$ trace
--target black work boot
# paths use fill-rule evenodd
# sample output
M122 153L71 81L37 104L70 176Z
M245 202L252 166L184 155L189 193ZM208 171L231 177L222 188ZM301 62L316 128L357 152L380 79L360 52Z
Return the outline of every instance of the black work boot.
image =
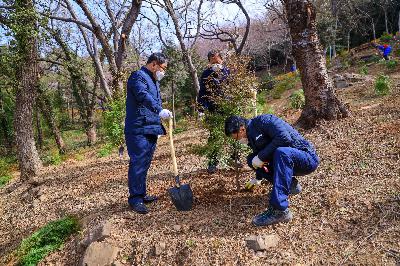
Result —
M144 203L140 202L134 204L130 204L131 209L136 212L140 214L147 214L149 211L147 207L146 207Z
M146 203L150 203L158 200L158 197L157 196L147 195L143 198L143 202Z
M290 195L295 195L301 193L302 189L302 188L297 179L293 177L292 182L290 188Z
M293 217L293 216L289 209L287 209L283 211L275 209L271 207L267 209L267 210L260 214L254 217L252 223L256 226L265 226L279 223L283 222L285 223L290 221Z

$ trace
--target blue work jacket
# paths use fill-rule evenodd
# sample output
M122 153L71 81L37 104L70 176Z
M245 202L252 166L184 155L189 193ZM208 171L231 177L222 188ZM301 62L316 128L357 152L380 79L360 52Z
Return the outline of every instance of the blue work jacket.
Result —
M300 133L285 121L271 114L265 114L253 118L248 121L248 125L246 130L249 143L248 144L253 151L253 154L258 156L261 161L271 161L275 150L279 147L290 147L305 151L316 153L313 145L306 140L304 138Z
M128 80L127 85L126 112L125 125L125 134L140 134L161 135L165 134L165 129L162 124L158 113L162 110L162 104L159 87L159 83L153 77L152 72L145 67L140 68L142 69L136 71L131 74Z
M204 70L200 78L200 88L197 100L202 110L201 111L207 110L213 112L217 110L217 105L213 99L213 95L224 96L223 88L222 87L222 83L227 79L229 74L229 70L224 66L221 70L214 71L211 66Z

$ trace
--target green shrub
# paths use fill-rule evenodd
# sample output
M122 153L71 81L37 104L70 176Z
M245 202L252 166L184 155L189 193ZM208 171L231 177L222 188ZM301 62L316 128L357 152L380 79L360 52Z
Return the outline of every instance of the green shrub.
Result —
M4 176L0 176L0 188L6 185L12 178L12 176L10 175L2 175Z
M285 91L295 88L296 84L296 83L300 81L300 77L298 73L294 73L293 72L280 76L275 79L276 81L275 87L270 91L272 98L276 99L280 99Z
M64 142L67 148L67 150L76 150L82 147L88 146L87 145L87 137L85 133L82 129L74 129L72 130L67 130L62 132L62 137L63 135Z
M305 103L305 98L304 94L303 89L299 89L292 93L290 97L290 104L291 108L296 109L300 109L304 107Z
M267 114L274 114L275 112L272 106L266 105L265 109L264 107L264 112L262 113Z
M378 76L375 82L374 88L377 95L386 95L390 92L391 88L391 82L389 76L383 75L382 74Z
M274 112L273 108L269 105L267 103L267 92L263 91L257 94L257 113L258 115L263 114L273 114Z
M344 59L342 62L342 68L344 69L348 69L351 65L351 61L347 59Z
M124 128L123 123L124 125L125 111L125 99L122 98L114 100L107 105L108 110L103 113L103 126L105 133L107 141L116 147L117 147L124 143Z
M361 66L359 71L361 75L368 75L368 67L366 65L362 65L364 66Z
M392 40L393 39L393 35L391 34L386 33L388 32L384 32L380 38L380 41L383 42L388 42Z
M264 112L264 109L266 105L266 93L265 91L261 91L261 92L257 94L257 104L256 109L257 107L257 113L259 114Z
M210 112L206 111L204 117L203 124L210 134L204 152L210 164L216 161L222 166L228 165L232 159L232 154L237 152L241 154L240 150L244 147L231 138L227 138L224 131L225 119L231 115L240 115L245 117L254 116L253 96L254 97L253 91L261 87L258 80L253 71L249 70L248 66L250 61L250 57L242 56L232 55L227 57L226 64L229 69L233 70L226 81L221 83L220 90L224 92L224 96L213 90L217 89L211 85L207 87L211 92L211 97L218 107L218 112Z
M348 57L349 53L346 49L343 49L339 51L339 56L343 58Z
M59 220L51 222L44 226L27 238L23 240L19 248L18 247L17 255L19 259L19 265L27 266L36 265L45 257L51 252L60 248L66 239L72 234L78 232L80 227L77 219L73 217L66 217Z
M271 89L271 95L273 99L279 99L281 98L283 93L288 89L286 83L280 83L276 85L272 91Z
M100 158L107 157L112 154L112 151L115 146L114 145L109 143L110 144L106 144L98 151L97 156Z
M398 65L398 61L394 60L389 60L385 62L386 66L388 70L392 70L396 69L396 68Z
M377 55L373 55L364 60L364 62L368 64L369 63L378 63L382 58L382 57Z
M66 130L71 129L72 125L71 121L69 116L70 116L68 111L66 112L59 112L55 115L57 115L57 118L56 118L59 122L60 128L64 130Z
M58 165L63 161L61 156L58 151L54 150L49 153L51 154L46 155L43 159L44 164L47 165Z
M267 74L261 78L260 88L259 86L259 91L265 91L273 89L275 82L273 75Z
M398 57L400 57L400 47L396 49L394 49L393 54Z
M0 159L0 176L5 176L10 174L10 166L5 159L1 158Z

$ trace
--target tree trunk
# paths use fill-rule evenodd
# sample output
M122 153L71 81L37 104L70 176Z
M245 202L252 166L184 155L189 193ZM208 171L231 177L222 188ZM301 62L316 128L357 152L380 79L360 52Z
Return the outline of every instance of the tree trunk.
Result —
M398 22L398 32L400 37L400 9L399 12L398 17L399 15Z
M305 97L305 106L298 121L298 125L307 128L315 126L317 121L321 119L333 120L348 116L349 113L345 106L339 101L334 92L332 83L328 76L325 60L320 45L317 33L316 22L316 12L315 7L310 0L284 0L287 17L292 39L292 50L298 67L300 71Z
M37 136L37 142L39 149L42 149L43 147L43 137L41 125L40 116L39 110L36 110L35 114L36 114L35 118L36 122Z
M238 1L236 1L237 6L239 7L245 16L246 20L246 23L245 32L239 46L236 50L236 54L240 55L242 52L248 37L250 31L250 27L251 21L250 16L249 16L247 11L240 0Z
M60 154L64 154L65 152L65 145L61 135L61 133L58 126L56 121L54 112L51 101L50 100L43 92L39 87L39 96L38 103L40 110L41 110L44 117L51 130L58 148Z
M336 56L336 39L338 27L338 0L331 0L331 10L332 14L335 19L334 34L332 46L333 49L332 58L335 58Z
M97 140L96 127L94 123L91 123L86 129L87 141L87 145L90 146L94 145L95 144Z
M71 103L71 120L72 126L74 123L74 112L73 103Z
M192 61L191 55L190 54L184 42L183 36L180 30L180 27L177 16L175 13L172 2L169 0L165 0L166 8L166 9L172 20L174 24L177 40L178 38L183 55L184 58L187 64L189 74L190 74L196 94L197 95L198 95L200 88L199 80L198 78L196 69Z
M350 38L351 34L350 36L351 31L349 30L347 34L347 50L349 53L350 49Z
M384 11L385 25L386 33L388 33L389 35L388 21L387 9L385 5Z
M37 95L37 89L39 76L38 55L36 44L36 37L31 33L36 31L36 22L34 14L34 9L32 0L20 1L16 6L16 13L20 13L20 17L17 23L23 30L16 32L15 36L19 53L21 57L18 68L18 75L20 83L17 89L15 111L14 116L15 138L17 149L17 155L19 163L19 167L21 172L21 180L27 181L38 174L42 166L35 144L33 125L33 109ZM34 15L26 14L27 11L31 11Z
M333 46L332 58L336 58L337 54L336 49L336 40L338 28L338 19L337 15L335 21L335 25L334 34L333 43L332 48Z
M374 21L372 18L372 25L373 35L373 39L376 40L376 34Z

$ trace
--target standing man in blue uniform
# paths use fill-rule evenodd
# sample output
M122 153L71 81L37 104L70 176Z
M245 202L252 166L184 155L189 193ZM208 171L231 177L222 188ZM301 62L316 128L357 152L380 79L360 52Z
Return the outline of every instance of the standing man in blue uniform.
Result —
M158 135L165 135L165 129L161 123L161 119L167 119L173 116L169 110L162 108L162 104L159 87L159 81L164 77L167 66L167 58L161 53L153 53L148 59L146 65L131 74L127 83L126 113L125 124L125 138L128 152L130 159L128 174L129 197L128 202L131 208L136 212L142 214L149 213L145 204L156 200L158 198L146 194L146 176L151 163L156 146Z
M288 196L291 194L297 194L301 192L301 187L294 175L298 176L310 174L311 172L315 171L319 163L319 159L314 148L300 133L287 123L281 119L273 115L261 115L249 120L239 116L231 116L226 119L225 124L225 134L239 141L240 143L249 145L253 152L248 157L248 164L256 173L256 178L251 182L255 184L260 182L258 180L266 179L271 182L273 186L269 202L269 208L264 212L254 217L253 224L257 226L264 226L284 222L289 222L292 218L292 214L288 208L289 207Z
M200 110L201 116L207 111L212 115L219 114L222 110L218 110L218 106L215 100L215 97L224 97L224 92L222 87L222 83L226 80L229 74L229 71L223 63L223 60L220 52L216 50L210 50L207 56L209 63L208 67L204 70L201 76L200 81L200 87L199 94L197 100L200 106ZM218 163L219 163L218 158L222 148L218 145L216 140L219 136L214 136L216 133L210 129L210 135L208 141L209 143L213 143L213 149L208 155L208 167L207 169L208 173L212 173L216 172ZM206 116L205 122L211 125L210 117Z

